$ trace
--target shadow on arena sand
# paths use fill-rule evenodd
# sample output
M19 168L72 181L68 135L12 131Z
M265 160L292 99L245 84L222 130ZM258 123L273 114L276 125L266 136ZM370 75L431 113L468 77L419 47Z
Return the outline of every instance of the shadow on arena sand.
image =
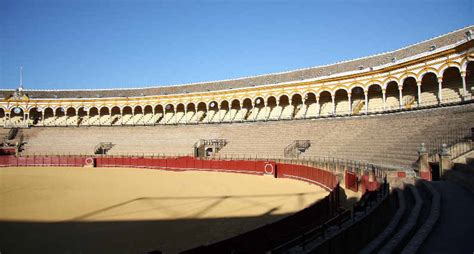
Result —
M283 214L273 214L279 207L269 207L268 211L258 216L213 218L154 220L96 221L83 221L90 218L137 201L155 199L150 197L134 199L87 213L67 221L55 222L7 221L0 221L0 252L5 253L30 253L34 252L51 253L145 253L158 249L164 253L177 253L177 252L222 240L278 220L290 215L289 213ZM193 213L196 217L205 213L224 200L232 197L223 196L217 199L213 204ZM345 192L341 189L343 203L349 205L355 202L356 198L346 199Z
M263 221L275 221L284 217L289 214L272 215L273 208L261 216L225 218L193 219L159 220L139 221L78 222L74 221L46 223L42 222L0 221L0 252L5 253L31 253L35 252L48 253L146 253L153 250L160 250L166 253L174 253L204 244L208 244L224 238L217 238L214 231L222 231L221 236L225 238L232 236L236 226L250 229L256 226L261 226ZM225 232L228 227L230 232Z

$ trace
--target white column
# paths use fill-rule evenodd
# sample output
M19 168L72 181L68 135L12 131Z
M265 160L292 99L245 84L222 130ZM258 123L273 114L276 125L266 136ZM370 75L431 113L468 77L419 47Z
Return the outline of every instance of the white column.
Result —
M383 101L383 109L385 112L386 108L386 89L382 89Z
M438 90L439 88L438 92L439 104L443 103L442 90L442 82L443 78L442 77L438 77Z
M417 81L417 90L418 98L417 105L420 106L421 106L422 102L421 97L421 86L422 82L421 81Z
M399 94L399 108L402 109L403 107L403 95L402 91L403 89L403 84L402 86L398 86Z
M320 109L319 96L316 97L317 109L316 108L317 111L317 116L320 117Z
M351 115L352 113L352 106L351 93L348 93L348 104L349 102L348 109L348 114Z
M463 87L463 93L462 98L463 102L465 100L467 96L467 92L466 77L466 72L464 71L460 73L462 74L461 75Z
M336 113L335 97L335 95L332 94L331 96L332 100L332 104L333 108L332 111L332 115L335 115Z
M364 91L365 101L364 110L366 115L368 112L368 91Z

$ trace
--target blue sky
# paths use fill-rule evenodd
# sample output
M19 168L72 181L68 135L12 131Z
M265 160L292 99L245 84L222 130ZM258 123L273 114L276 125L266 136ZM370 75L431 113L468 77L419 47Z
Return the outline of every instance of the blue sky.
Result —
M24 84L26 89L60 89L137 87L167 85L235 78L289 70L326 64L392 50L474 24L474 1L441 0L435 1L246 1L131 1L119 1L65 0L61 1L21 0L0 0L0 89L18 87L18 65L24 65Z

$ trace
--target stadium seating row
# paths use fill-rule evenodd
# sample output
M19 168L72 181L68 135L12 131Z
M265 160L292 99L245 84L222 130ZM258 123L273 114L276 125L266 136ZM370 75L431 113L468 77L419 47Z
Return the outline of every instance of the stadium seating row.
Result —
M474 104L428 109L387 114L353 117L331 118L291 121L260 122L211 125L182 125L174 126L162 125L151 128L145 127L104 127L33 128L23 130L26 142L24 154L51 153L91 154L98 142L111 142L115 145L108 153L112 155L143 154L192 155L194 142L201 139L226 139L228 144L219 151L219 156L244 156L253 157L260 155L280 158L284 156L284 148L295 140L311 140L311 147L302 155L307 156L341 158L380 164L410 167L417 158L417 150L422 142L428 144L460 128L471 128L474 117Z

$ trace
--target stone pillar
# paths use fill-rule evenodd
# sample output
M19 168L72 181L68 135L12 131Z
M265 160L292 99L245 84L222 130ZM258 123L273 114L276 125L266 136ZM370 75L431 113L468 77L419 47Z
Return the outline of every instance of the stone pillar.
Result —
M399 92L399 109L402 109L403 107L403 103L402 99L403 101L403 96L402 92L403 88L403 84L402 86L398 86Z
M332 111L332 115L336 115L336 107L335 100L335 96L333 93L331 96L332 100L332 104L333 108Z
M425 143L421 143L421 145L418 150L418 153L419 157L417 162L418 164L418 171L420 175L420 177L426 180L431 180L431 176L430 167L428 159L429 154L425 147Z
M45 126L44 125L44 119L45 121L44 116L44 109L42 109L41 112L41 125Z
M364 110L366 115L368 112L368 91L364 91L365 101Z
M467 92L466 77L466 73L467 72L463 71L461 73L462 82L463 86L463 90L462 101L465 101L467 96Z
M448 171L452 169L452 162L451 157L447 149L447 147L445 143L444 145L443 143L442 148L439 154L439 164L440 176L442 176Z
M417 103L418 107L420 107L422 103L421 96L421 86L422 82L421 81L417 81L417 90L418 98Z
M385 112L386 108L386 89L382 89L383 103L383 109Z
M351 93L348 93L348 104L349 102L348 109L348 114L351 115L352 113L352 106Z
M320 109L321 107L319 101L319 96L316 97L317 109L316 108L317 112L317 116L320 117Z
M438 94L439 104L442 104L443 103L442 92L442 82L443 78L442 77L438 77L438 90L439 88Z

